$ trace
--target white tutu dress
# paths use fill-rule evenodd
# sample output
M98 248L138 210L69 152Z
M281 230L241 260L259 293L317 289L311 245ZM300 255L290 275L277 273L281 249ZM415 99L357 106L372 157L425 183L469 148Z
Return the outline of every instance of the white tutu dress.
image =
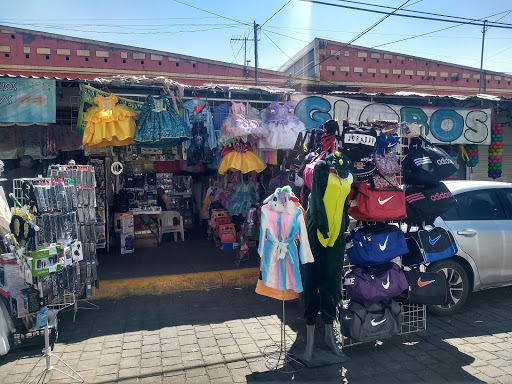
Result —
M282 149L286 150L294 148L299 133L306 131L305 125L293 113L295 105L291 101L287 101L282 105L277 102L272 102L268 108L270 112L268 115L267 126L269 133L268 137L260 139L258 146L261 149Z

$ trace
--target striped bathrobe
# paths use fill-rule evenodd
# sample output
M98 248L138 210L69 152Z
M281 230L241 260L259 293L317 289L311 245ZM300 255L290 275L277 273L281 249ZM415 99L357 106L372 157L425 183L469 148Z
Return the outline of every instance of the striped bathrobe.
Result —
M297 207L280 212L273 209L270 204L265 204L261 209L261 225L260 238L258 252L262 260L262 280L263 284L269 287L281 290L291 289L299 293L303 290L299 267L299 257L301 263L309 263L314 261L310 247L303 214L301 209ZM299 242L298 248L294 240L298 236ZM286 207L291 208L291 204Z

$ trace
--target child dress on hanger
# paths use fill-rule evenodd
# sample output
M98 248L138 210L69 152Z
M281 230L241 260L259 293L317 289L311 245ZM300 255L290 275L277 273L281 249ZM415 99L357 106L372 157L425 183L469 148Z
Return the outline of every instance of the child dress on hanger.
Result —
M172 147L181 145L182 142L192 138L191 130L174 110L169 100L165 95L159 96L153 96L149 95L146 100L138 119L138 128L135 136L135 140L139 145L147 147Z
M306 131L305 125L300 121L298 117L293 114L295 105L289 100L282 105L276 101L270 104L268 108L270 112L267 117L267 127L270 132L267 138L261 139L258 145L260 149L293 149L297 140L299 133Z
M238 103L232 102L231 110L226 119L222 122L221 129L218 138L220 144L223 145L234 142L241 138L246 141L252 136L256 138L265 137L267 136L269 132L261 120L252 115L248 115L246 107L243 102Z
M259 156L252 152L250 144L240 140L234 144L230 144L223 149L222 154L222 159L219 166L218 173L223 174L230 169L240 170L244 174L252 171L261 172L266 168L266 165Z
M86 125L82 141L84 147L122 146L134 143L134 139L136 128L134 117L136 113L125 105L118 104L118 98L112 94L108 97L98 96L92 100L97 106L89 108L84 118Z
M242 180L237 187L235 194L232 196L229 207L228 211L230 216L241 215L245 215L251 205L258 201L258 197L256 191L256 187L255 183L251 180L245 181Z

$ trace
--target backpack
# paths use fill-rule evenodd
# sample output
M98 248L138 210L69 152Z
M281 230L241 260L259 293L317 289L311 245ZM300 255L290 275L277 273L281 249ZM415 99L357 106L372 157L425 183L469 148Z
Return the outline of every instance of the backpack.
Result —
M350 233L347 237L347 256L350 263L354 265L369 267L386 263L395 258L409 252L407 246L402 230L395 225L382 223L366 226Z
M366 161L364 162L355 162L354 165L353 173L356 177L357 182L364 182L366 183L371 182L376 170L376 168L375 164L370 161Z
M446 278L443 273L435 272L422 272L413 269L405 272L408 282L408 288L401 294L395 298L397 301L408 304L441 305L445 305L448 300L448 287Z
M347 298L361 303L367 301L375 302L394 297L399 295L409 287L408 282L401 268L393 262L388 263L368 268L364 267L354 267L351 271L347 272L344 278L344 286Z
M218 231L221 244L222 243L235 243L236 241L236 233L235 224L231 223L229 224L224 224L220 225Z
M410 186L405 189L407 218L405 220L407 223L416 224L424 222L433 223L437 217L441 215L451 208L456 204L456 200L444 183L440 182L431 185L417 186Z
M215 219L215 223L216 233L217 237L220 237L220 226L222 225L231 223L232 220L231 217L227 216L220 216Z
M442 180L446 179L457 171L459 167L445 151L437 147L428 146L426 147L420 147L409 151L402 163L402 172L404 183L412 185L423 185L434 184Z
M214 209L211 211L210 226L212 228L216 228L216 219L219 217L229 217L228 211L224 209Z
M375 146L377 134L375 129L367 127L354 127L348 126L343 129L342 139L343 147L342 152L348 156L353 162L361 162L370 158Z
M352 185L352 190L347 200L351 201L347 213L353 218L358 221L383 221L400 220L406 218L405 193L400 189L395 187L384 189L377 189L366 183L361 182Z
M406 266L416 266L421 264L434 262L454 256L459 251L452 233L441 227L434 227L429 230L425 229L421 229L416 232L409 232L405 234L405 238L409 252L402 255L402 264Z
M351 302L346 309L341 309L339 312L341 331L344 336L360 342L376 340L390 337L399 333L401 329L403 318L401 307L399 304L391 299L387 299L379 302L367 302L363 303Z
M388 175L384 178L383 176L379 174L375 174L373 177L373 182L376 190L377 189L381 189L396 188L400 188L400 185L398 181L398 177L395 175Z

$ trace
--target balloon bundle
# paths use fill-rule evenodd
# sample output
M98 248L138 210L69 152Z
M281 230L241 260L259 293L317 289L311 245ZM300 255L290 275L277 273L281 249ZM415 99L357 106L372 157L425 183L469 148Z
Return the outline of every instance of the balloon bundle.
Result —
M468 160L466 161L466 165L471 168L475 167L478 164L479 160L478 145L474 144L468 144L466 145L465 146L466 152L468 156Z
M491 145L489 146L488 175L490 178L495 179L502 177L502 166L503 144L503 127L499 124L493 124L491 127Z

